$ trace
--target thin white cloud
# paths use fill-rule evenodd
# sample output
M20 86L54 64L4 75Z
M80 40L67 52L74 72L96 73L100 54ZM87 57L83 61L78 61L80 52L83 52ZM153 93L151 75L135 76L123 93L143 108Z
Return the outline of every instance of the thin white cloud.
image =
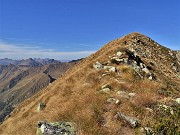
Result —
M83 58L95 52L96 51L88 51L70 52L63 52L57 51L53 49L43 49L37 46L20 45L16 44L12 44L0 42L0 58L5 58L18 59L35 58L52 58L62 60L69 60L74 59Z

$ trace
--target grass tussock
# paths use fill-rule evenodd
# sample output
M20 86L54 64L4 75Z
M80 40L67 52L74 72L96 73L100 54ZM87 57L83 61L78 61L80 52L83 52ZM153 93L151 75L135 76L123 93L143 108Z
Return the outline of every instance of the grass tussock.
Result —
M139 93L138 96L134 97L133 102L135 104L140 107L146 107L151 108L156 105L159 97L155 94L151 93Z

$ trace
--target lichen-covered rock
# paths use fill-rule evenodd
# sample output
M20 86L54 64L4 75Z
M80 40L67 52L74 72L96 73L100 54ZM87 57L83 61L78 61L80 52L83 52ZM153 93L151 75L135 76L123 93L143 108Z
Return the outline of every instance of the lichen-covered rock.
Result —
M118 112L117 115L117 117L126 122L132 127L135 128L139 126L140 124L139 120L137 118L133 117L131 117L127 116L120 112Z
M104 66L104 69L107 69L111 72L116 72L116 68L112 66Z
M75 135L76 133L74 123L68 122L54 122L50 123L42 121L43 122L38 122L38 125L36 135Z
M100 92L107 93L108 93L112 90L109 88L103 88L105 89L101 89Z
M123 53L119 51L115 54L120 57Z
M176 98L175 100L179 105L180 103L180 98Z
M111 72L116 72L116 68L114 67L112 67L108 70Z
M148 127L143 127L140 129L143 135L155 135L153 132L152 128Z
M117 105L120 104L120 100L115 98L108 98L107 101L109 103L113 103Z
M93 64L93 67L97 70L101 70L103 67L103 65L99 62L95 62L97 63Z
M124 98L129 99L130 97L128 93L124 91L118 91L116 94L121 97Z
M131 97L133 97L137 94L135 93L130 93L128 95Z

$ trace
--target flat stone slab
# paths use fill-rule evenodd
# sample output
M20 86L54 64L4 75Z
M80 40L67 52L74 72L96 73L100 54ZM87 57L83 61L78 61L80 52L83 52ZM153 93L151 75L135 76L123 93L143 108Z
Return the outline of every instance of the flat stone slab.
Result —
M51 123L44 121L40 121L42 122L38 122L37 130L36 135L76 135L75 127L74 123L68 122L49 122Z

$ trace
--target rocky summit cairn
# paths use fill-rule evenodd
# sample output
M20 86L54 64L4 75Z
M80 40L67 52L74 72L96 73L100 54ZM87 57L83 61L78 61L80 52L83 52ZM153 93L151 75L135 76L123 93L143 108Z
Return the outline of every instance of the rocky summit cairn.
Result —
M39 123L38 121L37 131L36 135L74 135L76 134L74 124L70 122L55 122L49 123L44 121L40 121Z

